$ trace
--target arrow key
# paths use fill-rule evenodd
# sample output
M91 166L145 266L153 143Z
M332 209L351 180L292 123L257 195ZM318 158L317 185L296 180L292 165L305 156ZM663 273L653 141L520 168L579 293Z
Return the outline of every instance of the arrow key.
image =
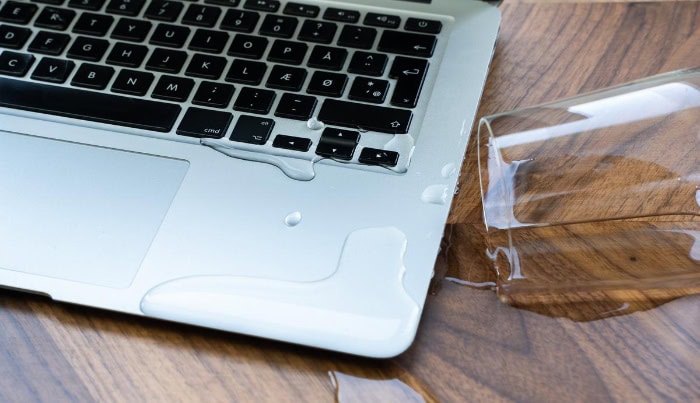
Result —
M309 150L312 143L310 139L292 136L282 135L281 134L276 136L273 142L273 147L297 151L305 152Z
M347 160L351 160L355 149L356 145L352 143L347 143L327 142L321 141L318 145L316 149L316 154L322 156L336 159Z
M377 165L393 167L397 164L399 158L399 154L393 151L389 151L371 148L363 148L363 149L359 157L359 162L364 164L373 165Z

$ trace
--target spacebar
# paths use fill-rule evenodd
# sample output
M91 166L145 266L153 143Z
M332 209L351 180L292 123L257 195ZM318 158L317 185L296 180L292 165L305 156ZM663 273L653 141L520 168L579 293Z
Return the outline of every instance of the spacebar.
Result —
M172 104L69 88L15 80L0 77L0 106L67 117L161 132L166 132L170 131L180 112L180 106Z
M324 123L334 125L367 130L372 130L386 133L399 134L403 134L408 133L408 129L412 118L412 112L409 110L370 105L337 100L326 99L319 113L318 119Z

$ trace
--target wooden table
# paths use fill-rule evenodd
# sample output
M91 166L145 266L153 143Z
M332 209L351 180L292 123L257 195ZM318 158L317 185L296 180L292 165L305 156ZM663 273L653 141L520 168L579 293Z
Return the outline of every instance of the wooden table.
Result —
M333 401L337 395L340 401L545 401L700 401L700 294L671 300L659 298L623 305L564 302L520 309L501 303L493 291L470 288L456 283L451 277L477 278L478 254L470 245L469 230L478 224L480 216L473 155L467 157L460 191L450 221L457 224L454 239L463 246L453 250L428 299L416 342L404 355L385 361L370 360L274 342L52 302L36 296L4 291L0 292L0 401ZM560 98L670 70L700 65L700 2L573 3L505 1L501 33L479 115Z

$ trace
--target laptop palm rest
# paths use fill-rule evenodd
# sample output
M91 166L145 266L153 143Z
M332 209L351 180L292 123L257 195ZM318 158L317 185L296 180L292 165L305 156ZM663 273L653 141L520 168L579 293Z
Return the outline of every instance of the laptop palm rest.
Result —
M149 248L189 167L186 161L11 133L0 131L0 269L9 270L109 287L122 288L129 286Z

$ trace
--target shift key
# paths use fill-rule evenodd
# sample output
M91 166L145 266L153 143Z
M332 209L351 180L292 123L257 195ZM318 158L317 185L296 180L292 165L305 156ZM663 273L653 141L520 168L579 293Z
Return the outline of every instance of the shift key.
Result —
M326 124L365 130L370 130L393 134L403 134L407 133L412 119L412 112L409 110L385 107L330 99L326 99L323 104L317 119Z
M225 134L232 119L232 114L227 112L209 110L200 108L190 107L187 111L177 129L177 134L191 137L204 138L222 138Z

